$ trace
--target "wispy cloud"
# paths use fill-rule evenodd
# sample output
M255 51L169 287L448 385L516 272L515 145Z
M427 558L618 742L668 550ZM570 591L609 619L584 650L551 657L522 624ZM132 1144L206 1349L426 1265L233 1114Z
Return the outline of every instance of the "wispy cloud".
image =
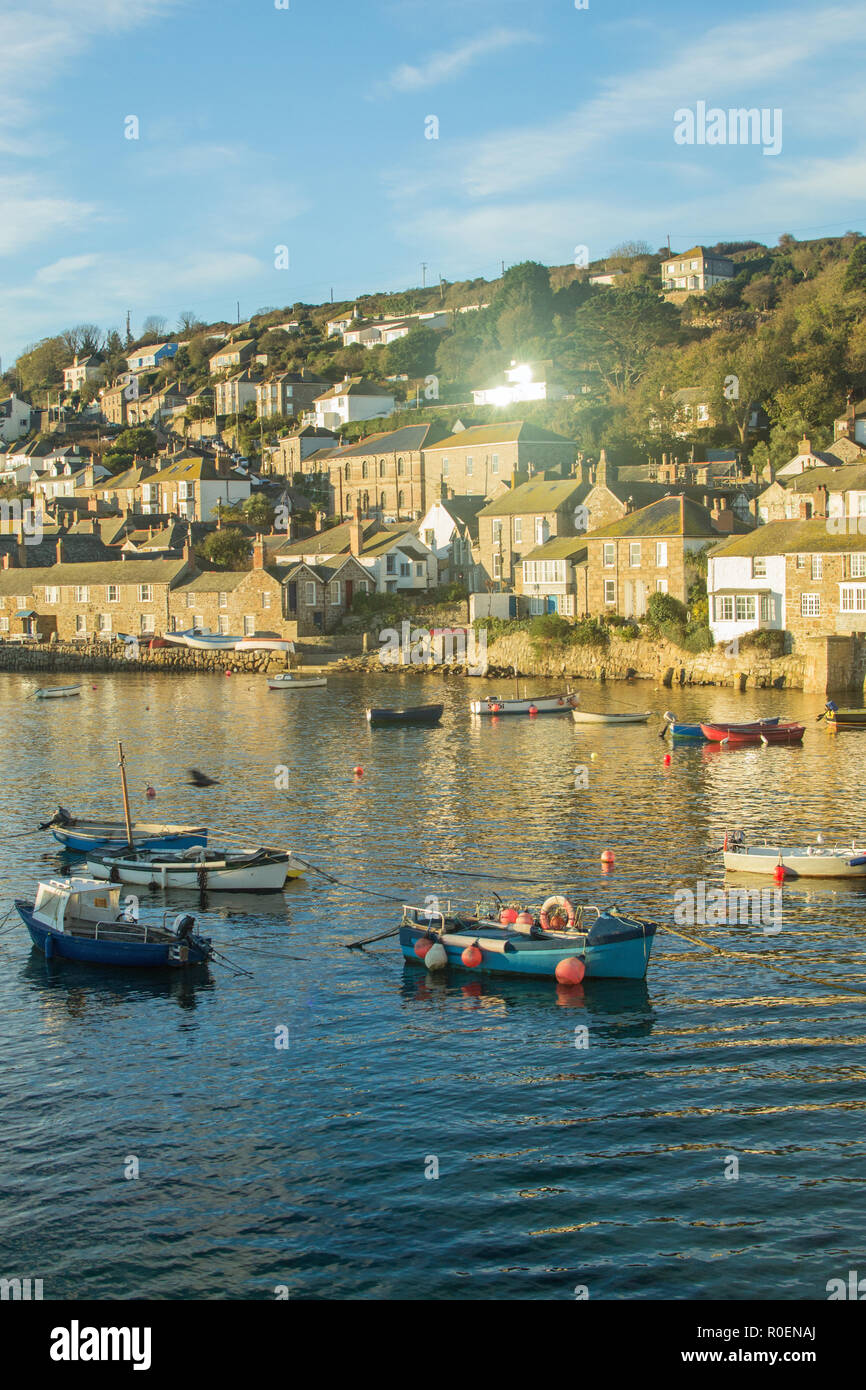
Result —
M477 63L490 55L519 45L539 42L539 37L523 30L496 28L446 51L435 52L419 65L405 64L398 67L379 86L379 90L407 93L423 90L457 78Z

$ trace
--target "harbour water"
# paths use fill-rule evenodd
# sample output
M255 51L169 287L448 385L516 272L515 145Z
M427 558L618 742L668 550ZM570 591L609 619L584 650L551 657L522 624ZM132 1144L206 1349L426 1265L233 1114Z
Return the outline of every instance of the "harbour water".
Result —
M124 738L134 811L150 819L187 820L242 832L252 841L294 847L340 882L313 874L274 897L192 896L142 892L142 911L192 910L220 950L252 976L222 966L145 978L45 961L10 915L1 935L0 1273L43 1280L45 1298L428 1298L619 1298L826 1299L826 1283L866 1263L860 1240L864 1180L866 897L857 886L786 884L779 934L743 925L699 925L680 929L737 955L724 955L661 931L645 983L600 982L575 988L458 974L441 979L404 963L393 938L359 954L344 944L396 926L401 903L434 894L470 908L497 889L508 902L535 902L552 890L598 905L617 903L672 925L676 889L724 882L717 853L727 823L770 835L859 830L866 734L830 735L815 721L822 699L797 693L582 685L586 708L653 708L649 726L578 728L568 717L471 719L467 702L487 690L476 681L334 675L326 690L268 694L260 677L160 677L128 672L87 680L80 700L32 702L33 682L7 674L0 683L2 836L1 914L60 863L48 835L22 835L57 808L119 814L116 738ZM725 750L659 742L660 713L670 706L683 719L783 713L807 722L804 746ZM363 705L441 700L447 705L440 728L368 729ZM184 784L193 765L219 781L203 792ZM601 849L615 851L613 872L601 872Z

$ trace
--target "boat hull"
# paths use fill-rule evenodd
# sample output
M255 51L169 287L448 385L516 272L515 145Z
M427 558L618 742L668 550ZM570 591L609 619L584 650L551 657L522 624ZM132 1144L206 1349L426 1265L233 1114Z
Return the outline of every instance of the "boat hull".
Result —
M49 687L37 689L35 693L35 699L67 698L79 696L82 688L80 685L65 687Z
M757 744L763 741L770 743L798 743L802 741L805 731L805 725L763 722L758 724L745 725L718 725L702 724L701 729L708 741L736 746L750 744Z
M539 713L569 713L574 707L578 698L571 694L557 696L516 699L508 699L490 696L482 700L472 701L470 707L473 714L494 716L513 714L528 714L532 707Z
M839 709L826 715L825 721L829 731L834 732L851 729L853 730L866 728L866 710L860 709Z
M121 848L128 844L127 830L122 823L73 821L66 825L57 824L51 826L51 834L65 849L85 852L102 848ZM206 828L160 826L134 823L132 827L134 846L138 848L181 850L206 845L208 833Z
M610 725L631 724L645 724L651 716L651 712L615 714L593 713L574 708L571 713L574 722L580 724Z
M782 847L761 845L739 850L723 852L726 871L773 876L781 862L788 876L800 878L866 878L866 851L851 849L829 848L808 846L786 849Z
M103 855L88 858L88 871L94 878L121 882L129 885L214 892L278 892L288 880L302 877L304 866L291 855L280 855L265 863L236 865L219 860L202 864L193 861L183 864L154 858L145 862L125 859L118 855Z
M27 928L33 942L49 959L57 957L89 965L130 967L137 968L174 968L206 964L210 952L192 942L186 947L185 958L171 959L174 942L126 943L78 937L48 927L36 921L31 913L32 904L16 902L16 907Z
M436 724L441 720L445 705L436 705L403 709L373 708L367 708L365 712L367 720L371 726L381 726L399 724L431 725Z
M325 687L327 683L327 677L310 677L294 678L290 680L281 680L277 677L267 678L268 687L272 690L284 691L289 690L295 690L318 687Z
M451 967L486 973L555 979L556 965L575 956L584 961L586 979L622 979L641 980L645 978L656 930L656 924L604 914L588 933L575 933L570 940L562 933L547 933L539 939L519 935L488 923L460 924L456 943L442 942ZM430 935L425 927L404 921L399 934L401 949L405 959L423 968L423 962L415 953L415 945L422 937ZM473 968L463 966L462 953L466 946L478 942L482 955L481 965ZM494 942L505 949L487 949L484 941Z

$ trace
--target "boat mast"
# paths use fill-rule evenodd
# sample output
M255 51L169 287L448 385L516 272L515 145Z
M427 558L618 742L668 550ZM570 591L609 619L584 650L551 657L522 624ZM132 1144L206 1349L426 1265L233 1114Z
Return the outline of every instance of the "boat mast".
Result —
M122 742L118 739L119 764L121 776L122 794L128 845L130 850L134 850L129 802Z

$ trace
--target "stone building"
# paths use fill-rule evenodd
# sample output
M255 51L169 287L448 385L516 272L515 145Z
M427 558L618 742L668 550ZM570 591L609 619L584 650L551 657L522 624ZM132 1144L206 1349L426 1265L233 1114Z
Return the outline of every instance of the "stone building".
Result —
M53 619L59 640L88 639L101 636L108 638L120 632L149 637L165 631L169 625L171 593L193 569L192 551L187 550L183 558L167 560L162 559L102 561L94 563L67 563L63 561L62 540L58 546L59 561L52 566L21 571L30 587L31 605L41 618Z
M424 477L427 502L449 495L480 495L486 498L495 498L509 486L515 486L540 473L566 477L572 473L577 447L574 442L530 422L510 421L489 425L471 426L424 446Z
M575 536L585 525L584 515L580 510L588 487L572 478L560 481L536 477L530 481L504 491L478 513L478 563L486 581L505 591L514 588L524 559L534 550L554 537Z
M421 424L369 436L358 443L332 452L327 459L333 514L342 519L353 516L357 505L364 517L374 513L382 519L401 520L417 520L424 514L433 498L429 496L425 478L424 451L447 433L443 426L432 424Z
M616 614L639 619L645 615L649 598L655 592L669 593L684 604L687 600L689 587L698 573L694 558L696 553L718 541L719 535L708 509L681 495L662 499L586 535L587 561L586 609L590 615Z
M243 637L271 635L291 639L298 635L296 622L286 622L284 611L283 572L265 566L264 546L260 540L253 545L253 569L243 571L210 571L190 575L171 591L169 602L169 631L183 631L191 627L203 627L222 634L234 634Z

